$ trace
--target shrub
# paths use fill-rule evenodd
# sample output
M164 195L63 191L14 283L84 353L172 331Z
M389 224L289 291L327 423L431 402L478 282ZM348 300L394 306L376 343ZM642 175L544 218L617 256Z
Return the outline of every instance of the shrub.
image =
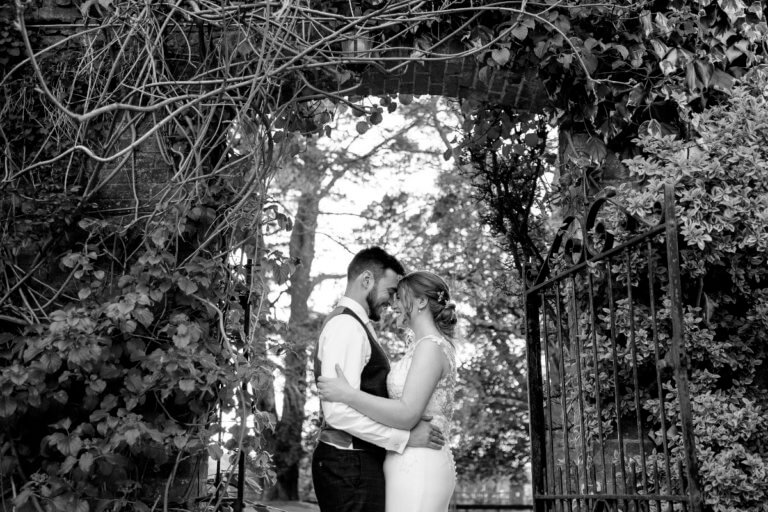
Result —
M666 182L673 181L676 188L676 212L682 240L680 257L686 307L685 340L686 350L691 357L691 393L697 449L706 507L717 512L765 511L768 503L768 415L768 366L766 362L768 327L768 139L768 71L756 68L734 90L728 102L692 116L691 125L698 135L693 145L671 136L646 136L638 140L645 154L625 162L636 184L625 189L629 211L649 216ZM674 395L670 393L671 407L677 407Z

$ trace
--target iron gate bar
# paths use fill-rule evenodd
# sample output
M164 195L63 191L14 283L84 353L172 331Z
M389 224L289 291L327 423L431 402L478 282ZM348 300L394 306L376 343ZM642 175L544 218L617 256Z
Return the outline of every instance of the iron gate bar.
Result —
M539 297L535 296L532 300L526 300L526 331L529 335L526 354L528 370L528 380L529 416L530 428L532 432L541 432L544 428L544 422L543 407L540 400L537 400L536 392L542 387L541 365L537 360L541 350L541 344L539 326ZM546 453L543 437L531 435L532 451L531 455L532 469L532 491L535 496L545 494L543 472L546 464L542 463L541 457ZM534 512L545 512L544 502L534 500Z
M603 500L609 500L636 499L640 501L672 500L677 498L680 496L673 494L651 494L635 495L615 493L602 493L594 497ZM552 494L540 497L543 499L552 500L565 499L570 499L572 500L583 499L588 496L580 493L566 493L564 494Z
M536 284L526 289L525 293L529 294L534 292L556 280L562 279L575 271L581 270L586 267L590 263L609 257L623 250L625 247L638 244L650 236L665 232L666 228L664 225L658 225L646 233L637 236L629 240L620 246L614 247L600 254L598 258L594 258L574 264L571 268L558 274L544 282L539 282L539 279L546 279L546 274L537 278ZM545 259L544 265L547 264Z
M604 194L591 204L584 221L571 215L563 223L537 276L525 284L528 369L534 510L564 512L630 509L661 512L663 506L680 506L684 511L701 512L702 499L698 484L691 406L688 394L687 361L683 349L682 298L673 186L666 184L660 222L654 225L632 216ZM657 302L669 298L672 333L666 337L665 351L672 359L673 377L680 407L678 418L681 425L682 459L671 455L667 413L675 426L675 413L666 411L665 384L673 382L662 378L662 353ZM599 210L608 203L617 206L628 222L627 239L614 247L614 236L598 219ZM666 282L658 273L654 258L666 259ZM656 374L641 388L640 365ZM649 460L646 433L655 432L653 451ZM580 239L568 236L570 227L578 224ZM604 454L616 443L613 459L609 462ZM592 244L591 233L603 240L599 247ZM555 426L557 406L563 425ZM637 443L637 449L627 452L628 442ZM644 410L651 423L644 423ZM636 226L646 231L637 235ZM647 284L642 278L647 271Z
M561 393L561 404L563 419L563 426L567 425L567 409L566 397L565 382L562 378L560 381ZM570 448L567 429L563 428L563 440L565 459L565 468L570 468ZM564 348L564 344L562 341L562 331L558 328L556 332L560 349L560 376L564 375L564 363L565 359ZM560 285L558 281L557 286L556 302L558 326L562 325L562 312L561 303L557 298L560 294ZM570 492L570 487L568 475L566 473L565 486L563 486L563 479L562 470L560 467L559 472L559 481L561 485L561 493L565 488L566 492ZM569 512L571 512L571 504L568 503ZM548 342L548 337L544 343Z
M549 453L552 458L551 465L548 460L547 463L548 471L546 472L547 482L547 489L549 490L551 485L554 483L554 448L552 435L547 436L549 443ZM552 403L551 391L549 361L550 363L549 344L544 342L544 344L546 366L547 384L546 388L547 396L547 403ZM548 424L552 426L552 407L547 408ZM547 323L546 319L547 312L546 308L543 308L542 312L544 319L543 324L546 328ZM547 335L545 333L545 339L547 339ZM543 302L546 302L546 296L545 298Z
M618 363L616 343L615 306L613 290L613 275L610 263L610 255L608 258L609 264L607 265L609 296L609 307L611 322L610 327L611 339L612 366L614 381L614 392L615 408L621 401L621 394L619 388ZM619 454L619 458L621 462L622 479L626 482L623 429L620 422L617 421L617 434ZM606 478L605 471L603 471L604 479ZM615 478L614 481L614 491L616 490L615 485ZM615 468L612 473L615 475ZM607 483L605 488L607 489Z
M581 346L578 323L577 321L574 325L575 332L573 338L576 353L575 357L576 363L577 389L577 404L579 408L580 434L582 457L585 462L587 461L584 416L583 384L582 379L581 352ZM570 294L572 298L572 304L576 304L576 289L577 285L574 274L570 274L570 279L571 283L570 290ZM568 472L570 475L570 469L568 465Z
M678 399L680 403L683 444L688 463L687 468L689 492L695 512L699 512L702 505L702 497L698 484L698 469L696 463L695 443L690 400L688 394L688 359L683 350L683 329L682 286L679 268L678 228L674 208L674 190L672 186L667 184L664 191L668 266L673 267L678 271L669 274L672 309L673 342L671 344L671 350L676 380L680 389ZM687 410L687 415L681 412Z
M594 309L594 286L592 272L587 272L589 298L590 318L594 323L597 319ZM602 421L597 420L598 430L598 435L600 442L600 451L602 467L605 467L605 453L603 441L604 437L602 425ZM592 329L591 332L593 351L593 359L595 368L598 368L599 363L599 359L597 347L597 341L596 330ZM599 379L595 379L595 384L596 410L602 411L600 395ZM593 484L593 490L597 493L597 487ZM585 481L587 480L585 474Z
M641 440L644 439L642 421L640 414L640 410L639 381L637 367L637 347L635 327L635 314L632 288L631 275L627 276L627 291L628 303L630 310L630 342L632 358L633 381L634 385L633 391L634 397L636 422L638 430L638 435ZM644 448L644 442L639 442L641 460L643 469L643 491L647 493L647 484L645 467L647 467ZM631 274L631 260L628 248L625 252L625 259L628 271L628 274ZM634 466L632 466L632 473L634 481ZM648 259L652 258L649 252Z
M656 321L655 292L653 287L649 287L650 295L651 321L655 360L658 361L661 359L659 345L657 319ZM666 471L667 487L671 489L671 469L669 466L669 453L666 422L666 415L662 414L660 417L661 422L662 442ZM660 372L656 372L656 377L659 400L659 407L661 411L666 410ZM648 258L648 267L649 281L651 281L654 275L653 258ZM654 469L656 475L654 481L658 483L658 468L655 464ZM651 242L647 241L647 248L649 254L652 251Z

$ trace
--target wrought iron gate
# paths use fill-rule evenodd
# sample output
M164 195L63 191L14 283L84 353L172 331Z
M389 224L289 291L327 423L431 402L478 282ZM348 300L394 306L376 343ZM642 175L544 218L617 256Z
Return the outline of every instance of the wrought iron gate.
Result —
M667 184L663 205L658 205L658 222L646 222L619 207L607 194L597 198L583 218L569 217L561 226L542 268L526 288L527 340L534 505L536 511L581 512L604 511L701 512L701 495L698 485L691 410L688 393L687 365L683 347L683 314L673 187Z

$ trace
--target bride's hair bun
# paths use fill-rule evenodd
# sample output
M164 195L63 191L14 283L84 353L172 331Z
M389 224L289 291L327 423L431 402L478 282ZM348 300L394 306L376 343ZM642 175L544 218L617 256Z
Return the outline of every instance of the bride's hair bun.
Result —
M435 321L436 325L442 332L450 337L454 336L455 327L458 322L458 317L456 311L456 304L452 302L448 302L440 311L435 314Z
M408 274L402 278L398 285L398 294L408 298L408 303L415 297L426 297L428 301L428 307L433 316L436 326L444 336L450 339L454 338L455 327L458 321L456 310L456 304L450 300L450 291L446 281L434 273L426 271L416 271Z

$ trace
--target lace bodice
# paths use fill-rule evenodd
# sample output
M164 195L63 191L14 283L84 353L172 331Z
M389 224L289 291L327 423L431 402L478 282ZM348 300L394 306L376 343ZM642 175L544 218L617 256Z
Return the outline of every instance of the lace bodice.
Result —
M393 363L387 378L387 387L390 398L395 399L402 397L404 387L416 347L421 343L430 342L436 343L442 350L449 362L449 372L440 379L427 405L424 415L432 416L432 423L440 428L444 433L448 433L451 419L453 414L454 395L457 378L455 350L452 344L444 338L433 335L429 335L413 342L411 333L407 351L401 359Z

